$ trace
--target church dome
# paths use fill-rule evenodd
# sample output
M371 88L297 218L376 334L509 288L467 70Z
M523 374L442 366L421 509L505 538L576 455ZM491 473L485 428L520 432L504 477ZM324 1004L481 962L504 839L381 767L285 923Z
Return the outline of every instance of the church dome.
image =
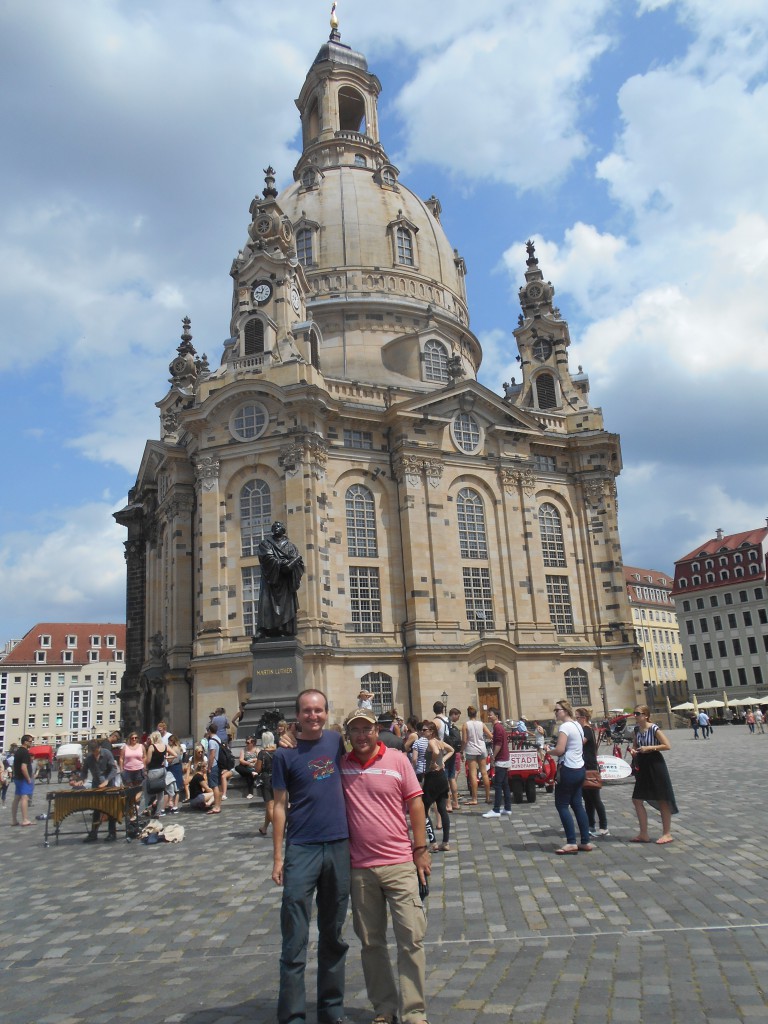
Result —
M468 324L462 260L453 249L439 221L439 203L435 199L424 201L401 184L387 185L379 168L341 164L320 170L306 167L301 178L279 196L279 205L295 226L300 259L317 300L344 290L348 297L361 294L431 303L456 318L463 326ZM385 162L384 176L394 178L395 172Z

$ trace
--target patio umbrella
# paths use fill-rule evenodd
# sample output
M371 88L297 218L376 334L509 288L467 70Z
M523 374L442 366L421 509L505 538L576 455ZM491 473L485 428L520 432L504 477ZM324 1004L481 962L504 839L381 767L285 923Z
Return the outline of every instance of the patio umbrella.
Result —
M689 702L685 702L672 707L671 711L689 711L694 709L694 705Z
M706 710L720 708L724 706L722 701L716 700L712 700L708 701L699 703L699 708Z
M698 700L696 695L694 692L693 697L693 701L694 711L698 716L699 712L699 709Z

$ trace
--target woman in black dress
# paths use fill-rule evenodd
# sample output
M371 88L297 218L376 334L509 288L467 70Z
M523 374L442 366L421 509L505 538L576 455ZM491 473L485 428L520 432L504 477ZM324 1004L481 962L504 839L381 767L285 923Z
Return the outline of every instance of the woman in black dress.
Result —
M644 804L649 803L659 811L662 819L662 836L655 842L659 845L664 845L672 842L671 827L671 815L678 813L674 793L662 752L670 749L670 743L660 728L649 720L649 708L645 705L638 705L635 711L636 729L633 750L637 767L637 775L632 797L639 823L639 834L631 840L640 843L649 842L647 813Z

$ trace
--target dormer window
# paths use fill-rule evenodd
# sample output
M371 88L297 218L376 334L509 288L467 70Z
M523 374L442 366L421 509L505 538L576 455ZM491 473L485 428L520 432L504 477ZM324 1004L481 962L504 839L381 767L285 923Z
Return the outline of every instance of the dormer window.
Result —
M385 164L373 173L373 177L375 182L381 186L397 191L399 191L397 186L398 172L397 168L390 164Z
M407 228L402 227L398 227L396 232L397 246L397 262L404 265L410 266L414 266L413 241L411 233Z
M44 634L39 637L39 643L41 647L46 648L51 648L51 635Z
M417 237L418 227L413 223L405 218L401 209L397 218L388 224L387 230L391 237L393 265L397 265L418 268L418 252Z
M68 648L77 648L77 635L66 635L66 643Z
M45 651L35 651L35 664L45 664L47 655Z
M94 635L90 637L90 645L95 648L101 647L101 637L98 635Z
M365 156L361 154L355 154L354 161L355 166L360 167L367 167L367 162Z
M304 189L310 189L316 187L318 180L317 172L312 168L306 168L301 175L301 184Z
M424 380L445 383L449 382L448 365L448 350L439 340L431 339L424 344Z
M109 648L116 648L116 637L113 635L107 635L106 640L106 646Z
M299 231L296 236L297 256L299 263L304 266L311 266L313 262L313 244L312 233L310 229L304 228Z

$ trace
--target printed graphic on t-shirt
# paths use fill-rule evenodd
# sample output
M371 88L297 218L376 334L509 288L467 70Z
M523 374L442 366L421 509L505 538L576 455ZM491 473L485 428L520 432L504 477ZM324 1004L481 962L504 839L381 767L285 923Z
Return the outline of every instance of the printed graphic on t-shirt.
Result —
M314 761L308 763L308 767L312 773L312 776L315 781L322 781L329 778L335 774L335 765L333 759L326 757L321 757Z

